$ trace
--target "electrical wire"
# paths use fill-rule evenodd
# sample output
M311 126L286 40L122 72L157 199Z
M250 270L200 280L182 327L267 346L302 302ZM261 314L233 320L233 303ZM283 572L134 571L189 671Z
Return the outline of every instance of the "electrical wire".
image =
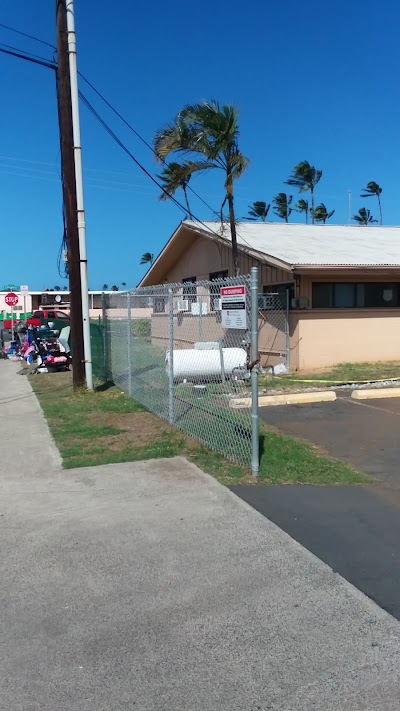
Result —
M78 72L79 75L88 85L114 113L134 134L153 154L156 158L161 160L164 165L168 167L168 162L162 157L158 156L151 144L147 141L141 135L122 115L104 96L81 72ZM214 214L219 218L219 213L213 208L189 185L187 185L187 189L193 194Z
M57 68L57 64L55 62L47 60L47 59L19 49L5 44L0 42L0 51L1 53L17 57L45 67L50 68L54 70Z
M187 214L187 208L165 189L154 177L136 158L107 123L99 114L81 90L79 90L79 96L84 104L92 114L96 118L106 131L121 148L164 194L166 194L172 201L186 216ZM219 233L214 230L206 223L201 220L192 213L192 219L204 228L214 236L221 237ZM250 249L254 248L242 237L242 240L247 244Z
M113 139L129 156L135 163L150 179L162 192L170 198L175 205L187 216L187 208L183 205L160 184L151 174L134 156L106 122L99 114L83 93L79 91L80 98L89 110ZM1 43L0 46L0 52L21 58L52 69L57 69L57 63L17 48ZM153 148L131 125L94 86L80 71L79 75L102 100L139 139L145 145L150 149L152 153L158 157ZM57 49L54 46L37 38L0 23L5 28L47 45L53 49ZM221 215L215 210L188 184L188 189L205 205L218 217ZM192 219L200 224L213 235L219 237L221 236L192 213ZM242 240L251 248L251 246L242 236ZM164 165L168 166L168 163L162 158ZM65 231L64 229L63 243L65 239Z
M0 27L6 29L15 33L33 40L49 47L55 50L56 48L55 46L49 43L48 42L26 33L16 29L10 26L0 23Z
M87 84L115 114L154 155L159 158L150 143L144 139L141 135L104 96L81 72L78 72L79 75ZM56 50L55 46L45 41L38 38L1 23L0 26L6 29L50 47L54 50ZM219 213L214 209L188 184L188 189L193 194L214 214L219 218ZM168 162L161 158L164 165L168 166Z
M187 208L182 204L162 186L146 168L140 163L112 129L96 110L84 94L79 90L79 95L83 103L111 137L120 147L149 178L162 192L170 198L175 205L187 216ZM201 222L198 218L194 217L196 221Z
M157 154L152 146L141 135L104 96L82 73L78 71L79 75L88 85L126 126L131 130L134 134L153 154L156 158L160 158ZM220 220L220 212L218 212L207 203L189 184L187 188L193 194ZM163 192L167 195L187 214L187 209L182 206L178 201L151 176L150 176L155 183L160 187ZM192 214L193 218L214 235L221 236L203 222L197 218ZM242 235L240 235L242 240L250 249L254 249L244 238ZM168 167L168 162L162 158L161 159L164 165ZM83 94L80 90L80 95L83 101Z

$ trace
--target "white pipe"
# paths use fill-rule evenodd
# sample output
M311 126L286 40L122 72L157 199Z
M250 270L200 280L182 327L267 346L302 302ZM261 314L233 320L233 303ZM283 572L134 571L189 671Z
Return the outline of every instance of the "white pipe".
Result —
M74 152L77 205L78 230L79 240L82 308L84 349L86 382L88 390L93 390L93 380L90 333L88 286L88 273L87 264L86 241L82 167L79 108L75 29L73 0L66 0L68 41L71 94Z

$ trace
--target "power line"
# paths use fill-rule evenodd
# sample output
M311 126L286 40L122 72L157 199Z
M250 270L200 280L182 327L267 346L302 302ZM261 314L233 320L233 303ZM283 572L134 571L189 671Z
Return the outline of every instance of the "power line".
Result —
M187 216L187 208L183 205L163 187L145 167L140 163L107 123L98 113L83 93L79 90L79 96L85 105L103 127L106 131L121 148L150 179L165 194L172 200L172 202ZM192 213L192 219L207 230L214 236L220 237L220 235L216 232L207 224L201 220Z
M78 72L79 75L88 85L118 117L136 136L154 155L157 155L150 143L144 139L141 135L104 96L81 72ZM52 44L39 38L2 23L0 23L0 26L19 35L26 37L56 50L56 47ZM213 208L188 184L188 189L193 194L214 214L219 218L219 213ZM43 62L43 65L48 67L55 68L55 63L50 65L45 59L36 57L39 61L37 63ZM164 165L168 166L168 162L161 158ZM24 50L18 50L15 48L8 48L20 52ZM25 56L30 53L24 52ZM13 56L20 56L18 53Z
M116 134L113 130L99 114L83 93L79 90L79 95L84 104L112 138L145 174L149 177L152 182L168 196L177 207L183 211L186 216L187 214L187 209L173 196L167 191L135 157L127 147Z
M183 205L160 184L151 174L134 156L106 122L98 113L90 102L80 90L79 92L80 98L89 110L113 139L129 156L135 163L150 179L162 192L170 198L175 205L187 216L187 208ZM8 45L2 44L0 47L0 52L21 58L52 69L57 69L57 63L25 51ZM152 147L107 100L84 75L79 72L78 73L90 87L123 122L152 152L155 155L157 155ZM205 205L219 218L220 214L215 210L189 185L188 188ZM192 218L215 236L220 236L204 222L192 214ZM32 39L42 42L40 39L27 35ZM55 49L55 47L44 41L43 43ZM25 34L13 29L6 27L20 34ZM163 159L164 166L169 164ZM245 243L251 246L242 238Z
M45 45L52 48L54 50L56 50L56 47L48 42L31 35L16 29L10 26L0 23L0 27L1 27L8 30L20 35L31 39L37 42Z
M57 68L57 64L44 58L38 56L20 49L1 43L0 46L0 52L6 54L17 57L48 68L55 69Z
M79 75L98 96L139 139L157 158L159 158L154 149L141 135L120 113L82 73L78 71ZM133 159L137 164L166 195L187 215L187 209L180 203L159 183L151 175L130 153L117 138L114 133L113 137ZM220 220L220 213L215 210L189 185L186 187ZM215 236L220 236L206 224L192 214L193 219L204 227ZM112 131L99 116L93 107L90 104L90 109L97 119L101 122L108 132ZM84 96L81 90L79 93L81 98L89 109L90 102ZM254 248L241 236L244 243L251 249ZM161 158L164 165L168 166L168 162Z
M135 135L158 159L161 159L164 165L168 167L168 162L157 154L149 142L144 139L141 135L122 115L86 77L80 72L78 72L79 75L88 85L102 100ZM219 213L213 208L188 184L187 189L197 197L211 212L219 217Z

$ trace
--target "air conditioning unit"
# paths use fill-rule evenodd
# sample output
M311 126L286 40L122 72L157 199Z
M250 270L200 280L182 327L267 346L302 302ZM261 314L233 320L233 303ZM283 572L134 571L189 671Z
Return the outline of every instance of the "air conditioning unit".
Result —
M308 309L309 307L309 299L306 297L299 297L297 298L292 298L291 301L291 308L294 309Z
M265 309L271 308L271 296L267 295L263 296L259 295L258 298L258 309L263 310L267 310Z
M207 315L208 311L208 308L207 303L203 302L193 302L195 303L191 303L191 311L192 315Z
M189 311L189 301L187 300L181 300L176 302L176 308L178 312L185 312Z

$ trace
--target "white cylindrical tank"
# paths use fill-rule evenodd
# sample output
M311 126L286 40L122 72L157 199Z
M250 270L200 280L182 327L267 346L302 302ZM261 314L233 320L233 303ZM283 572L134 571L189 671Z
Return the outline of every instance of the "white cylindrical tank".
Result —
M183 350L173 350L173 373L174 379L197 378L208 378L212 376L221 377L222 373L221 362L221 351L216 349L207 350L181 349ZM230 376L234 368L242 368L246 366L247 352L241 348L222 348L222 356L225 375ZM165 361L167 373L169 375L169 351L167 351Z

